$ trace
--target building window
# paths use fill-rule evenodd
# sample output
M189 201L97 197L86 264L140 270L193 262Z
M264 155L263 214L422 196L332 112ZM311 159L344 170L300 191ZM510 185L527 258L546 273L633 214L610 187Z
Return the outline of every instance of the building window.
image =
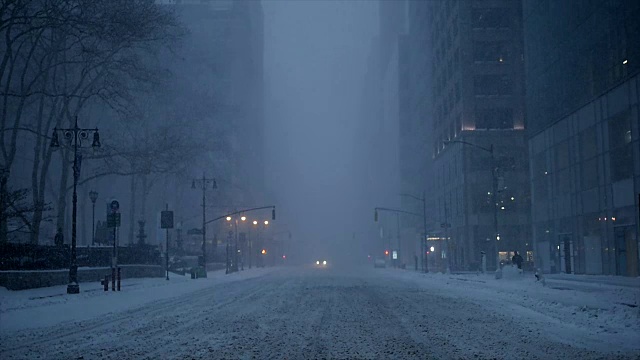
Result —
M510 12L510 9L506 8L480 8L472 10L472 25L474 29L499 28L509 28L511 24L511 20L513 17Z
M593 157L597 155L598 149L596 130L596 126L592 126L579 134L580 148L581 156L582 160L586 160Z
M587 190L598 186L599 181L598 174L598 159L597 157L583 162L581 172L582 170L582 189Z
M610 159L610 165L611 179L614 182L629 178L633 176L633 151L632 144L631 121L631 113L628 111L623 114L615 117L609 120L609 137Z
M474 41L473 46L474 62L507 62L511 60L511 53L508 44L504 42L486 41Z
M548 200L549 196L549 193L547 185L547 179L545 178L539 178L541 179L534 180L532 186L533 184L533 197L535 201L536 202L542 202Z
M498 95L508 95L512 94L513 90L513 84L512 79L505 75L480 75L474 77L474 89L475 95L485 96Z
M486 191L474 191L472 194L472 213L483 213L487 212L492 211L491 203L492 199L490 188L487 188Z
M475 114L476 122L476 129L513 129L513 113L512 109L502 108L490 108L488 109L477 109Z
M569 141L565 141L558 145L555 149L555 156L556 160L555 169L562 169L568 167L570 162L569 149Z

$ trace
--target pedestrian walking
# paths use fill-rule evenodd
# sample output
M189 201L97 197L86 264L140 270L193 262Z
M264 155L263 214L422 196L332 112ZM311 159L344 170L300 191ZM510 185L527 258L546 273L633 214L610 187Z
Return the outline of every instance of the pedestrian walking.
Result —
M512 264L515 264L519 270L521 272L522 272L522 268L523 258L519 255L518 251L514 251L514 254L512 258Z

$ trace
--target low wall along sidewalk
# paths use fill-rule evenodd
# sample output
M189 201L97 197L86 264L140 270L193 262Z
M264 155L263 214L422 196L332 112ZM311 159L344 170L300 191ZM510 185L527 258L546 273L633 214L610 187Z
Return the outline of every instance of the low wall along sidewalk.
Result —
M19 290L67 284L69 280L69 269L61 269L59 270L44 270L0 271L0 286L5 287L10 290ZM157 265L121 265L121 273L122 279L139 278L164 277L165 273L164 267ZM107 275L111 275L111 268L107 267L101 267L97 268L78 268L78 282L86 282L99 281Z

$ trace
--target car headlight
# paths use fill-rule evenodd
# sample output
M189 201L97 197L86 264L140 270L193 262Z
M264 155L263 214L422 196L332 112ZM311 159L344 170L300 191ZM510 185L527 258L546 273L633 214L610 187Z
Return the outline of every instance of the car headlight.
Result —
M316 261L316 265L319 265L320 263L320 261Z
M327 262L325 259L323 262L323 265L326 265L327 263Z

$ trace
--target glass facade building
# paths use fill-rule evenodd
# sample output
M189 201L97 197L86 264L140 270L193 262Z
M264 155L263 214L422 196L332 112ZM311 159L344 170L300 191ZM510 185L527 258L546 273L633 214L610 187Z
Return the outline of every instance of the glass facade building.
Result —
M636 1L615 0L605 1L525 1L523 5L525 50L526 98L527 123L530 131L529 146L531 176L533 236L536 265L546 272L638 276L639 264L638 230L640 182L639 102L640 77L640 3Z

